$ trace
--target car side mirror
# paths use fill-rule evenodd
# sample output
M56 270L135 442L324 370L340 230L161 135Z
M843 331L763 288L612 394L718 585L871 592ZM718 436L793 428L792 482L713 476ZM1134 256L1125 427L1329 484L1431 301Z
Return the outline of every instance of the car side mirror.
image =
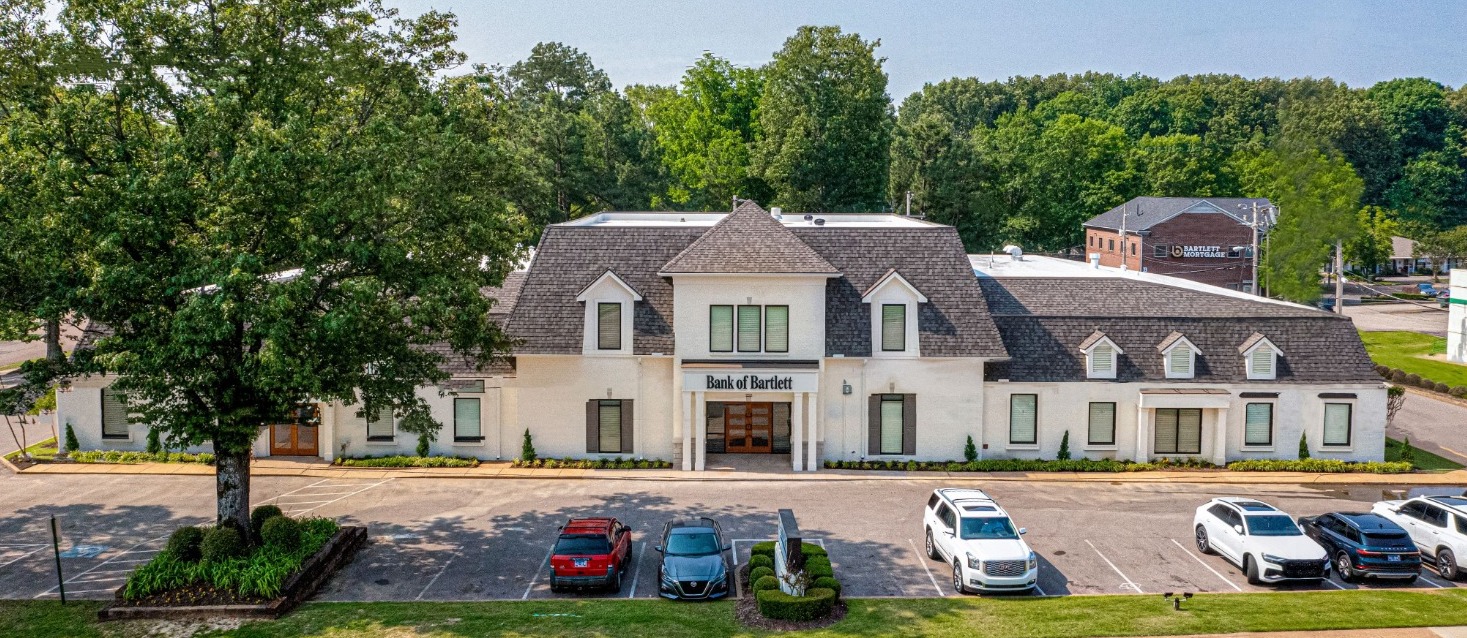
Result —
M1019 535L1023 535L1027 534L1027 528L1022 528L1021 526L1018 531Z
M952 530L944 530L942 533L946 535L946 536L953 537L955 536L955 532Z
M658 545L654 547L654 551L659 552L657 553L662 553L664 550L663 546L659 545Z
M1241 535L1245 534L1243 525L1233 525L1233 529L1237 534Z
M626 527L622 528L621 533L629 533L633 530L629 527Z
M732 550L732 545L725 545L721 548L723 552L728 552Z

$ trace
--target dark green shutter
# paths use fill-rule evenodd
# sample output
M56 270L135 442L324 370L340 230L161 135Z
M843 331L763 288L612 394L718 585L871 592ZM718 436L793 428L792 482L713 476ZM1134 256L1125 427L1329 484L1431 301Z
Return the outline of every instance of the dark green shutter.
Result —
M874 394L869 396L868 401L868 455L873 456L881 455L881 395Z
M916 455L916 421L915 394L904 394L903 399L903 455Z
M594 399L588 401L586 405L586 437L587 453L593 453L599 452L599 401Z
M633 439L633 427L634 421L633 400L621 400L620 439L620 449L621 453L628 454L634 452Z

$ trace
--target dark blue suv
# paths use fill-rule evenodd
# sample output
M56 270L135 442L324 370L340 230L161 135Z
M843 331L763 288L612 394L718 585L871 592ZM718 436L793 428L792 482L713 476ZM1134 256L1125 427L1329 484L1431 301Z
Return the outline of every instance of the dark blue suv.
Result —
M1405 530L1384 517L1370 513L1328 513L1313 518L1301 517L1299 523L1305 534L1320 544L1328 553L1341 579L1347 582L1356 582L1365 577L1402 580L1409 584L1417 580L1421 567L1421 555Z

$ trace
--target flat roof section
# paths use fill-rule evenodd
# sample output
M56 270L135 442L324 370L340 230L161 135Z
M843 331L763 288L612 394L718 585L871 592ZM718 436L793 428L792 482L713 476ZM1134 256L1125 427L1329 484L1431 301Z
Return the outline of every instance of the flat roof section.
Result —
M729 213L696 212L692 213L644 211L638 212L617 212L598 213L556 225L576 227L711 227L726 217ZM931 228L939 225L916 218L890 214L823 213L811 215L808 221L805 214L784 213L774 218L786 227L863 228ZM823 220L821 224L814 223L816 219Z

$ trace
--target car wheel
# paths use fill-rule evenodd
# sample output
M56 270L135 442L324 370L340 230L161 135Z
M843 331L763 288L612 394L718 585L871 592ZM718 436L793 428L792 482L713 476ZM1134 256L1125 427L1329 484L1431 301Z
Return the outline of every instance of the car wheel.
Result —
M608 585L608 589L613 593L618 593L621 591L622 583L622 574L621 570L615 570L611 576Z
M931 529L930 528L926 530L925 541L925 550L928 557L934 560L940 560L940 556L935 545Z
M1442 578L1449 580L1457 580L1460 576L1460 571L1456 562L1455 557L1452 551L1448 549L1442 549L1437 552L1436 559L1436 563L1438 571Z
M1210 540L1207 531L1203 525L1196 525L1195 538L1198 551L1204 554L1212 554L1213 550L1210 545Z
M553 593L559 593L561 590L561 588L553 574L550 576L549 585L550 591Z
M953 562L953 583L954 591L959 594L965 594L969 592L965 585L963 579L961 565L958 561Z
M1244 569L1247 581L1250 585L1260 585L1264 583L1260 578L1257 563L1251 557L1245 555L1244 560Z
M1335 566L1341 580L1347 583L1353 583L1359 580L1355 573L1351 562L1348 556L1345 552L1341 551L1335 556Z

